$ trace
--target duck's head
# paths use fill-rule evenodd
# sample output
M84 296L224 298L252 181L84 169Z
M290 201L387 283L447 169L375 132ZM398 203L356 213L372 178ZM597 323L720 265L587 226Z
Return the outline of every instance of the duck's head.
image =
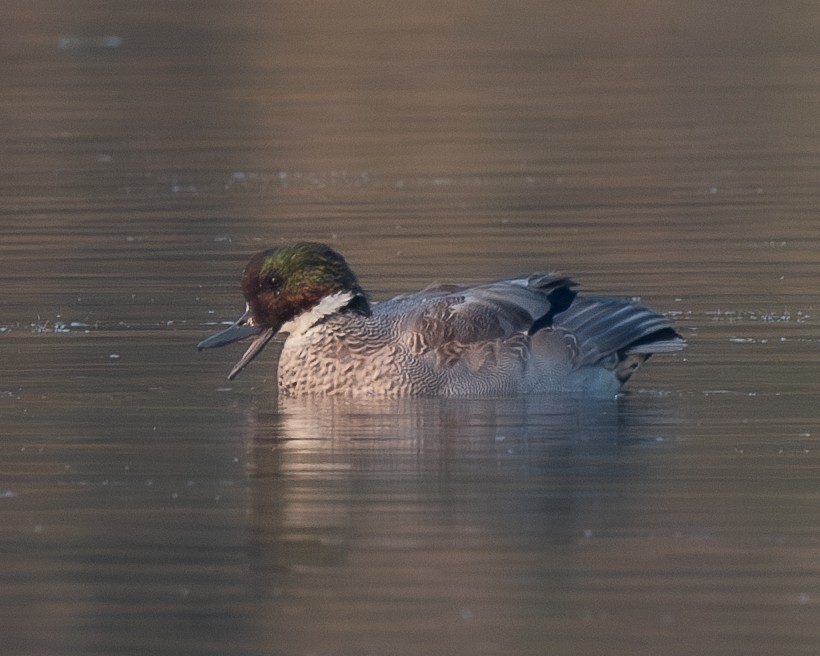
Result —
M242 279L242 288L246 303L246 312L230 327L201 341L197 346L198 350L222 346L250 337L255 338L229 375L229 379L234 378L264 347L277 332L297 333L306 330L330 314L346 309L363 314L369 314L368 302L353 273L342 256L326 245L308 242L300 243L266 250L254 255L245 267Z

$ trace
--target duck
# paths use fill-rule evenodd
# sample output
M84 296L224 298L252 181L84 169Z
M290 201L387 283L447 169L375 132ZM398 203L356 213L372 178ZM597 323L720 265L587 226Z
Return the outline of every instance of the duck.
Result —
M227 377L233 380L277 334L286 335L278 363L278 392L287 397L334 396L357 397L482 397L570 393L597 396L617 396L624 385L652 354L677 352L687 344L667 317L628 299L578 294L574 280L557 273L538 273L475 285L433 284L420 291L376 303L370 301L343 256L327 244L300 242L264 250L252 256L243 272L241 285L246 304L244 315L227 328L197 343L200 351L251 338L249 346Z

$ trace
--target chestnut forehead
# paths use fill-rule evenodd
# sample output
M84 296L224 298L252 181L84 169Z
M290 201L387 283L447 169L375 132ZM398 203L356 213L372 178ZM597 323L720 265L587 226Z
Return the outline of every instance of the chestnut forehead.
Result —
M275 270L279 267L281 263L275 251L264 251L254 255L245 267L244 275L245 279L257 278L267 275L270 271Z

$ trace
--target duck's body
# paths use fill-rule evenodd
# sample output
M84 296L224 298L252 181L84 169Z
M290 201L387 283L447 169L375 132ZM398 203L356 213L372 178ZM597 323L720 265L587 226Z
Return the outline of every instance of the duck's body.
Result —
M279 361L279 391L288 396L327 395L366 396L490 396L558 392L582 392L598 396L615 394L651 353L677 351L686 345L666 318L637 304L617 299L576 296L570 279L552 274L538 274L471 287L437 286L371 306L342 257L324 245L305 243L266 251L254 257L244 272L243 287L249 308L244 317L227 330L201 342L199 348L219 346L256 334L256 339L229 376L234 377L277 332L288 332Z

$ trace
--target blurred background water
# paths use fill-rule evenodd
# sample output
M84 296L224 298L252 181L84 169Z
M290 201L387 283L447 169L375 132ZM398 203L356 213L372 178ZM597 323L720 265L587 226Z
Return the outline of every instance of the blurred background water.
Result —
M820 8L811 3L527 2L120 2L6 2L0 40L0 286L0 427L0 638L3 654L319 654L815 654L820 643L820 455L818 289L820 131ZM277 402L274 359L268 352L231 384L224 378L241 350L196 353L194 343L242 311L238 274L253 251L295 239L323 240L343 252L375 301L440 280L477 281L539 270L565 271L590 292L635 297L675 318L691 346L681 355L653 358L618 402L585 405L555 398L384 403Z

